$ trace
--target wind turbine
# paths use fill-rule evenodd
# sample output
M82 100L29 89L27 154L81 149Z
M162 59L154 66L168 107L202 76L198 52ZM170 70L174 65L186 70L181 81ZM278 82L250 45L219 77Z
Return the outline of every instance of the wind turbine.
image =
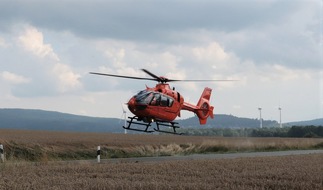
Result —
M121 117L125 118L124 119L124 125L126 128L127 120L127 113L124 107L124 104L120 104L122 105L122 110L123 112ZM124 129L124 134L127 134L127 129Z
M281 112L282 108L280 106L278 109L280 113L280 128L282 128L282 123L281 116Z
M262 117L261 112L262 108L260 106L258 109L260 113L260 128L262 128Z

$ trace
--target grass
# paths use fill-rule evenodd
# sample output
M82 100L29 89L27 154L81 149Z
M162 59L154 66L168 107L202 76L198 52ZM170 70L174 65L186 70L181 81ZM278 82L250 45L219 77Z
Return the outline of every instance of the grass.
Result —
M141 157L152 156L159 156L182 155L198 153L213 153L236 152L265 151L303 149L316 149L323 148L323 138L236 138L214 137L181 136L167 135L150 135L142 134L132 135L104 133L74 133L60 132L38 131L10 130L0 129L0 141L4 146L7 161L13 161L17 160L34 161L71 160L92 159L96 157L96 149L99 144L101 147L101 158Z

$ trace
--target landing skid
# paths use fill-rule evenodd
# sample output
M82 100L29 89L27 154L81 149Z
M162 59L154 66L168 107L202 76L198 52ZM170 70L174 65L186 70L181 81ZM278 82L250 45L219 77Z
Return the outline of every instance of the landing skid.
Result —
M151 126L151 122L146 123L142 122L138 122L132 120L136 119L138 121L138 117L136 116L132 117L128 117L130 120L127 121L128 125L127 127L123 126L124 129L129 130L142 132L151 133L155 131L149 130L147 129ZM129 127L133 124L139 125L144 126L145 126L145 129L144 130L135 128L133 128Z
M175 122L155 121L156 125L156 129L155 127L154 130L149 130L149 127L151 127L151 123L153 122L136 122L141 120L136 116L132 117L127 117L130 119L127 121L128 125L127 126L123 126L124 129L129 130L135 131L148 133L157 132L165 133L169 134L182 135L182 133L178 133L177 134L176 129L181 127L177 126L177 124L179 123ZM161 131L160 126L168 127L173 129L173 131L162 130ZM132 128L131 127L133 124L141 126L144 126L144 129ZM133 120L135 119L136 121Z
M177 126L178 123L176 122L170 122L156 121L157 128L154 128L155 131L165 133L178 135L182 135L182 133L178 133L177 134L176 129L181 127ZM162 130L161 131L160 126L169 127L167 128L171 128L174 130L172 131L168 131Z

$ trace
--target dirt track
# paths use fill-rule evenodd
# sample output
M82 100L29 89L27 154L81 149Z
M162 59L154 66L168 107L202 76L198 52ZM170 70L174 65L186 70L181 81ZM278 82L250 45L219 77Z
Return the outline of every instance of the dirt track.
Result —
M323 154L323 150L292 150L290 151L284 151L262 152L258 152L240 153L236 153L214 154L195 154L184 156L172 156L150 157L129 158L125 158L102 159L100 161L104 163L105 162L159 162L165 161L186 160L197 160L218 159L231 159L235 158L254 157L260 157L281 156L297 155L316 154ZM93 161L92 159L91 162Z

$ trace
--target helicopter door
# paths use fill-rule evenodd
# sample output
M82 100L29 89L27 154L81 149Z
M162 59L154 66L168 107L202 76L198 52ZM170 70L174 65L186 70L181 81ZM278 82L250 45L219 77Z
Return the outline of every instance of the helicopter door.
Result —
M150 110L150 114L158 116L156 115L159 115L160 111L160 107L161 97L160 93L153 92L151 93L152 97L149 103L150 107L151 106Z
M166 96L162 95L161 98L160 106L161 105L163 107L167 107L168 105L168 98Z
M177 113L175 112L174 111L173 107L174 99L168 96L161 94L160 105L160 110L159 114L163 115L163 117L173 117L172 115Z

